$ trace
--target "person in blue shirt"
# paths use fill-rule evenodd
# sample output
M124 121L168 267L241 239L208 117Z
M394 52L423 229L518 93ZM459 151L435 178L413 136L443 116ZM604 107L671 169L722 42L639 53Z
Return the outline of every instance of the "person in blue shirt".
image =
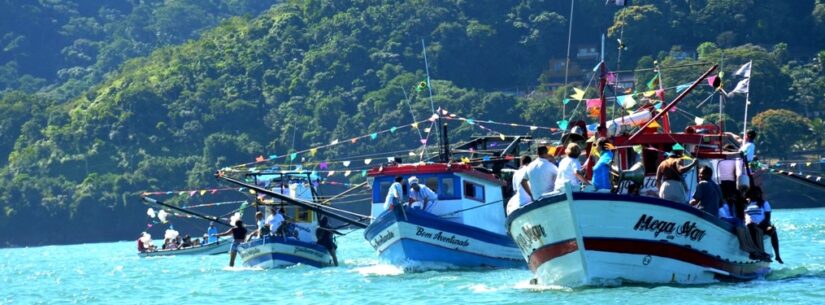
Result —
M214 226L214 222L210 222L207 232L208 238L208 243L210 244L218 241L218 231L216 227Z
M610 178L610 174L611 168L610 164L613 159L613 152L609 149L613 147L607 138L599 138L596 142L596 148L600 156L593 168L593 172L591 182L596 191L603 190L611 190L612 186Z

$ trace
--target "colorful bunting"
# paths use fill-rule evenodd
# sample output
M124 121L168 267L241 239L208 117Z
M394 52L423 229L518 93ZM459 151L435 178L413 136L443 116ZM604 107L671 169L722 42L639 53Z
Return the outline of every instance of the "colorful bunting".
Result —
M690 84L681 84L683 85L678 85L676 88L676 92L679 93L680 93L690 87Z
M577 100L582 100L584 99L585 91L578 88L574 88L572 89L576 92L572 95L570 95L570 98Z
M425 139L420 139L420 143L423 145L426 145L428 140L429 139L423 138Z
M290 156L290 161L294 161L296 158L297 157L297 153L291 153Z
M319 168L323 170L329 169L328 168L328 163L325 161L323 161L319 163Z
M370 134L371 141L372 140L376 140L378 136L378 134L377 133L374 133Z
M563 130L567 130L567 129L569 122L568 120L562 119L564 120L557 121L557 123L560 129Z
M505 140L505 135L503 133L499 133L499 136L501 140Z
M372 161L372 159L365 159L364 162L365 165L369 165Z
M395 133L395 132L397 129L397 127L391 127L390 130L391 133Z
M348 166L352 163L349 161L344 161L342 162L343 166L348 167L350 167Z
M334 175L335 173L335 171L329 171L327 177L330 177Z
M570 101L570 99L569 98L565 98L562 100L564 105L567 105Z
M367 170L365 169L364 168L361 172L361 177L365 177L367 174Z
M350 172L352 171L348 170L344 172L344 176L347 177L352 173Z
M626 109L632 108L633 107L637 104L635 100L632 95L620 95L622 96L617 96L617 103Z
M600 99L596 98L594 99L588 99L586 102L586 107L589 108L599 107L600 105Z
M311 157L315 157L316 153L317 155L318 149L319 148L313 148L311 149L310 150L310 155Z
M258 155L260 156L256 157L255 161L257 162L261 162L265 161L265 159L262 155Z
M660 74L657 72L651 80L647 82L647 85L648 89L652 90L656 88L659 84L659 80Z

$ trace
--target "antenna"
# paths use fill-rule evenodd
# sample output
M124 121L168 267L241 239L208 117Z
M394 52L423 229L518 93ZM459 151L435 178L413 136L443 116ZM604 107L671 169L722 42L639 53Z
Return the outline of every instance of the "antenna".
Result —
M437 122L439 127L437 131L438 141L441 146L439 156L440 154L440 161L445 163L449 162L449 144L447 140L446 130L447 132L446 124L443 125L440 112L436 112L433 99L432 88L430 81L430 77L425 43L423 38L421 41L423 56L424 54L427 87L429 94L429 98L431 106L432 113L438 116Z

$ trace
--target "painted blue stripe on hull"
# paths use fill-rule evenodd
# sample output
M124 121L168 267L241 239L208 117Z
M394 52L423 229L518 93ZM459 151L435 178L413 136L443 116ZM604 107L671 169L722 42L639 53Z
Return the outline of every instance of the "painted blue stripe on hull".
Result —
M426 243L411 239L403 238L388 246L380 255L381 259L394 265L399 266L407 266L410 262L424 263L447 264L459 267L486 267L509 268L525 268L527 263L522 259L510 259L485 256L443 247Z
M379 215L377 219L367 227L364 234L366 239L370 240L396 222L406 222L414 225L418 225L452 234L464 236L489 243L510 247L517 247L512 238L507 235L498 234L475 227L462 224L446 220L429 213L413 209L405 209L406 218L402 213L400 209L394 209L391 211L386 211Z
M248 242L240 244L240 248L243 249L249 248L264 244L269 244L276 243L283 244L308 248L321 252L327 252L327 249L320 245L316 243L311 243L305 242L292 238L288 238L272 236L265 236L265 239L254 239Z
M301 257L296 256L277 253L268 254L257 256L252 259L243 262L244 265L248 267L254 267L260 264L273 260L278 260L290 262L294 264L298 264L298 263L311 266L320 268L327 266L320 262L311 260Z

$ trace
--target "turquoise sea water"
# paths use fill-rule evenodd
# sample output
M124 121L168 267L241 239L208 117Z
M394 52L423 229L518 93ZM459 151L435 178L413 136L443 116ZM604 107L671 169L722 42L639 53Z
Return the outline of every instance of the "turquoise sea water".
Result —
M143 259L136 257L133 241L112 243L8 249L0 249L0 304L469 304L779 304L825 304L825 209L775 210L774 221L779 228L785 265L773 264L774 271L764 279L745 283L723 283L711 285L682 287L668 286L640 286L604 288L568 289L532 286L528 284L531 274L528 270L451 270L405 273L393 267L381 264L358 230L339 239L339 258L343 263L341 267L320 269L304 266L275 270L227 269L228 255L208 256L187 256Z

